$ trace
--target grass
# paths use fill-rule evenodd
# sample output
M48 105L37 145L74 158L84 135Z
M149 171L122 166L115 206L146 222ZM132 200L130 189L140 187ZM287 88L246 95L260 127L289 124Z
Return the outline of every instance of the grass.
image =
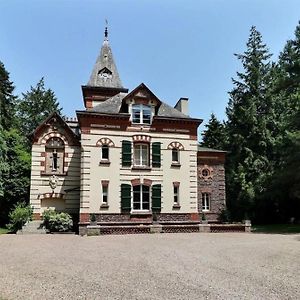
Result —
M5 234L9 232L10 231L6 228L1 228L0 226L0 235L3 234ZM0 299L1 300L1 296Z
M270 224L266 225L253 225L252 228L252 232L257 233L264 233L281 234L296 233L300 233L300 224Z

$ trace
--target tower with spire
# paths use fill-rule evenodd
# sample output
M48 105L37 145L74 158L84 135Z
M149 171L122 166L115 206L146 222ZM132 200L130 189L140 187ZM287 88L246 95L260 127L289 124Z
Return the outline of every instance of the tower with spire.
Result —
M122 84L113 56L108 37L108 31L107 20L106 25L104 33L104 40L99 54L94 65L90 78L87 85L82 86L83 97L84 99L84 104L87 110L93 107L111 97L121 92L128 92L128 89L125 89Z

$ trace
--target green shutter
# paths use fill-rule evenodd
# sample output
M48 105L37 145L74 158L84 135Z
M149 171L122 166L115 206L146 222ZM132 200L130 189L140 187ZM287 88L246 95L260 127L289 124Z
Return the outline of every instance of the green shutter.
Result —
M122 141L122 166L131 166L131 142L129 141Z
M131 209L131 185L127 184L121 184L121 211L124 212L129 212Z
M157 142L156 142L152 144L152 167L161 167L161 143Z
M159 212L161 209L161 185L159 184L152 186L152 211L155 212Z

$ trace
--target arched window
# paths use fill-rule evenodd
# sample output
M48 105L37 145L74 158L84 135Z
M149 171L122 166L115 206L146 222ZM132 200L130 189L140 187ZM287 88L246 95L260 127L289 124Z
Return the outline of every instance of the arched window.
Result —
M63 174L64 168L64 154L65 146L63 140L58 137L51 137L46 143L45 149L46 151L46 173L61 174Z

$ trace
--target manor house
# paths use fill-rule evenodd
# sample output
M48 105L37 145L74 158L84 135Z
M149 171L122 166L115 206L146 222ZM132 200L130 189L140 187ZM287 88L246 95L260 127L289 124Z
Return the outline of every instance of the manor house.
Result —
M97 224L103 227L103 232L129 232L148 231L148 226L154 223L164 225L173 224L178 231L187 231L190 225L201 223L202 215L210 222L217 222L218 216L225 204L224 152L199 146L197 132L202 120L189 117L188 98L180 98L173 108L160 99L143 83L130 91L123 86L112 53L106 28L103 44L87 84L82 86L83 101L85 109L76 111L77 118L69 118L63 119L56 113L51 114L32 134L32 160L30 202L34 209L34 219L40 219L42 212L48 208L70 213L78 224L80 233L84 234L91 218L96 219Z

